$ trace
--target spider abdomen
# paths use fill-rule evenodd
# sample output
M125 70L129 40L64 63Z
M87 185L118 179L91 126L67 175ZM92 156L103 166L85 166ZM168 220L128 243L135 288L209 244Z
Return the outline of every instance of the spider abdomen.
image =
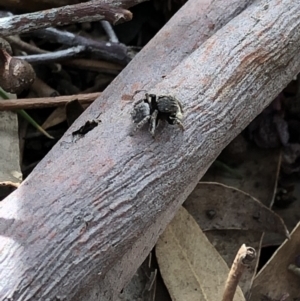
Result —
M143 101L143 102L140 103L136 105L134 109L131 113L132 118L135 124L140 122L146 117L150 115L151 115L150 108L148 104Z

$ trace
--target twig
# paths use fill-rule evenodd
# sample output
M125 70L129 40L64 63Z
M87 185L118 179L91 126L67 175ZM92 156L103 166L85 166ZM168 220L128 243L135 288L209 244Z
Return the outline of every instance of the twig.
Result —
M67 49L50 52L40 54L36 54L21 56L16 56L17 58L22 59L32 64L51 63L67 59L73 58L77 56L86 50L86 46L78 45L80 46L75 46Z
M56 28L46 28L48 29L43 29L32 32L31 35L40 38L56 43L60 43L64 45L70 46L74 46L81 45L86 46L86 51L90 52L97 58L120 63L124 65L128 63L131 59L128 53L128 50L126 46L122 44L103 41L97 41L68 32L55 29Z
M19 38L15 36L7 36L5 39L13 46L28 53L39 54L48 53L48 51L41 49L38 47L34 45L28 44L30 43L25 42Z
M30 88L30 90L34 92L35 96L42 97L52 97L59 96L59 95L58 91L57 91L51 87L39 78L37 77L33 83Z
M104 3L104 1L88 1L88 2L60 7L47 10L1 18L0 21L0 36L5 36L26 33L37 29L46 28L52 26L60 26L75 23L90 22L102 20L106 20L115 25L121 23L128 21L132 19L132 13L125 9L118 7L117 5L113 6Z
M110 23L109 22L104 20L105 21L101 21L101 24L108 37L110 42L117 43L119 43L119 40L114 31Z
M247 247L244 243L240 248L235 258L231 268L226 282L223 296L222 301L232 301L237 287L240 279L243 273L246 268L256 257L256 253L255 249L251 247Z
M19 99L0 100L0 111L12 110L27 109L31 109L51 107L62 106L69 102L73 100L78 100L82 104L88 104L92 103L95 99L101 95L101 92L96 93L82 94L65 96L49 97L41 98Z
M120 65L103 61L90 60L86 59L73 59L75 60L70 60L62 62L63 65L69 66L85 70L94 71L103 73L116 75L120 73L120 71L123 69Z
M15 36L7 36L6 39L13 47L19 50L25 51L26 53L33 54L40 54L49 53L49 51L44 50L40 48L35 45L30 44L20 39L19 37ZM54 70L60 69L59 65L55 63L53 64L49 64L49 67ZM22 57L23 59L25 58L23 57Z

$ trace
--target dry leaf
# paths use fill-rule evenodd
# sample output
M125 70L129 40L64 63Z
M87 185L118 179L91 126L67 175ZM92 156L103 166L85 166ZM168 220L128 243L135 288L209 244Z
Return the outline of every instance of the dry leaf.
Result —
M262 232L267 231L280 233L282 237L286 236L288 232L281 218L276 214L250 195L232 187L230 187L217 183L210 183L200 182L184 204L185 208L189 211L203 230L218 229L231 229L252 230L250 231L211 231L205 232L208 238L229 266L230 266L234 258L236 250L241 244L245 243L255 248L259 254ZM240 285L246 297L248 296L253 280L258 262L258 256L255 264L251 265L243 275L241 279Z
M151 252L143 263L139 268L136 273L126 287L122 291L119 295L116 301L126 301L137 300L150 301L154 300L155 295L156 291L157 273L157 269L153 269L153 265L151 262L152 254Z
M266 300L280 300L285 296L289 295L288 299L284 300L299 300L300 296L299 284L300 282L300 277L288 270L289 264L299 265L298 259L300 254L300 222L297 226L291 234L291 239L285 241L283 245L274 253L272 257L256 277L253 284L251 301L263 300L264 296Z
M222 299L223 292L229 269L220 255L210 243L197 224L191 215L182 207L161 236L156 246L156 254L161 274L168 289L172 299L178 301L189 301L198 300L213 301ZM237 301L245 300L242 292L238 288L234 300Z
M240 179L232 174L223 171L214 167L210 168L202 180L207 181L212 181L222 183L239 189L247 193L261 201L267 207L271 206L277 184L280 164L281 161L280 150L265 150L250 146L238 147L236 143L232 146L237 153L231 159L234 164L234 173L242 177ZM242 243L248 244L255 248L257 253L256 261L243 275L239 284L248 300L249 293L257 268L262 238L262 233L251 231L221 230L223 231L210 231L205 233L229 266L230 266L237 250Z
M249 194L235 188L218 183L210 183L200 182L184 203L184 207L191 213L203 231L210 230L220 229L255 230L261 232L274 232L282 234L285 238L288 234L288 231L282 219L275 213Z
M18 118L16 113L12 112L0 112L0 138L1 142L0 155L0 201L4 198L14 190L21 183L22 179L22 175L20 167L20 151L19 146L18 123ZM11 94L11 98L16 98L15 94Z
M59 106L61 107L58 107L51 113L41 127L45 130L51 127L61 123L65 121L66 120L66 116L65 107L63 106Z
M208 171L202 179L202 181L211 182L216 182L237 188L249 194L259 200L268 207L271 206L277 182L281 158L280 157L280 150L267 150L259 149L256 147L249 147L244 153L239 155L241 158L242 163L235 167L234 170L237 174L241 175L242 179L238 179L228 174L214 168L209 169Z
M300 195L300 185L299 181L295 178L294 182L290 182L293 186L293 190L292 195L296 200L288 205L284 208L280 208L276 207L273 208L274 212L278 214L284 221L289 231L292 231L300 220L300 201L299 203ZM275 246L281 245L283 241L282 238L275 234L273 234L267 233L269 234L264 237L263 244L264 246L277 245Z
M183 205L192 214L202 230L222 229L227 231L207 231L206 234L210 241L223 258L229 267L234 259L236 251L243 243L250 245L256 249L259 255L262 233L264 231L273 231L281 234L282 237L286 236L287 230L281 218L253 197L237 189L217 183L210 183L200 182ZM240 285L246 297L248 296L256 271L259 257L258 255L254 262L245 272L241 278ZM250 230L252 231L232 231L227 229Z

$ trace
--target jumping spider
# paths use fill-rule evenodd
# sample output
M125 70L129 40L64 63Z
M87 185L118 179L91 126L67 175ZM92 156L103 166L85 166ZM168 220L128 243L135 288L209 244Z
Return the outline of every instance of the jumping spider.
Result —
M149 131L154 138L156 128L158 125L160 120L166 120L169 124L173 125L177 124L183 131L184 129L181 121L183 117L183 111L181 103L173 96L163 95L158 96L154 94L150 94L146 93L145 98L141 99L135 103L131 115L134 123L137 123L134 132L139 129L147 123L149 123Z

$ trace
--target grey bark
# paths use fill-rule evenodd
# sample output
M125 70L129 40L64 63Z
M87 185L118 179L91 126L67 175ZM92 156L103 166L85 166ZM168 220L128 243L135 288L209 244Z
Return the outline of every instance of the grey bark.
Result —
M31 32L38 29L54 26L61 26L69 24L106 20L115 25L121 23L131 20L132 16L131 12L123 8L127 8L147 0L119 1L104 0L106 1L93 0L95 1L89 1L85 3L81 3L54 8L37 12L29 13L20 15L16 15L0 18L0 37Z
M204 15L199 16L199 1L190 0L177 15L129 65L71 128L22 185L0 204L0 280L0 300L49 300L78 300L86 296L86 300L112 299L133 273L155 243L160 234L210 165L224 147L258 114L263 110L282 89L300 71L300 0L279 0L260 1L243 12L201 45L210 28L215 30L219 13L214 20L210 14L214 5L223 6L226 1L206 3ZM169 93L181 100L185 111L184 132L169 125L161 126L154 141L145 128L132 137L128 134L132 126L129 112L132 108L130 97L137 90L146 88L157 94ZM79 129L87 120L100 119L99 125L82 137L72 135L73 131ZM202 27L205 33L198 31Z

